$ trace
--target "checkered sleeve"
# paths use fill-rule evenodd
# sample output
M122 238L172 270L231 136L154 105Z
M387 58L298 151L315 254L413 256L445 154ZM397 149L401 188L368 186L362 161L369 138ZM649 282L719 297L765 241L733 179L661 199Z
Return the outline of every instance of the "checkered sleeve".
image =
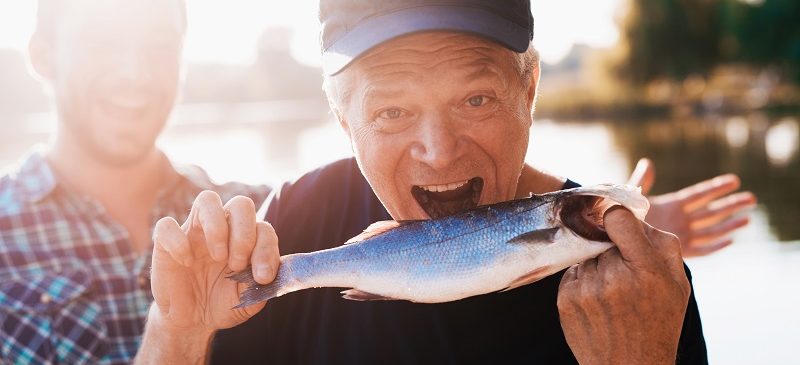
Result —
M100 319L101 305L88 299L88 295L91 290L91 275L86 271L78 269L70 272L58 273L43 273L18 275L11 279L0 282L0 359L13 364L74 364L99 363L105 353L107 345L105 327Z

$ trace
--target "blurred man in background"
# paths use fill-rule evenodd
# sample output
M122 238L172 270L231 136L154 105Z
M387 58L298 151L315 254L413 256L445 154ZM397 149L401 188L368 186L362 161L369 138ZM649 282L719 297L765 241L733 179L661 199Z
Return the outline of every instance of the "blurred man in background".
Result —
M57 128L46 148L33 151L9 174L0 178L0 357L4 363L130 363L139 346L147 311L152 300L149 277L152 228L156 219L167 215L183 221L194 199L203 189L214 190L227 201L237 195L246 195L245 203L261 202L269 191L267 187L238 184L215 185L199 167L175 165L154 145L173 108L181 79L181 56L186 23L185 6L183 0L40 0L36 30L30 41L30 63L51 94L57 111Z
M259 220L250 206L226 207L210 192L199 198L183 227L170 218L160 222L155 232L154 303L139 360L145 363L201 361L211 349L209 342L216 331L257 316L243 325L217 334L212 354L216 363L575 363L707 363L699 315L678 239L638 221L627 211L614 209L605 216L605 227L618 247L566 271L512 291L468 298L456 302L425 305L394 301L358 303L340 299L339 289L329 288L293 293L269 303L231 310L242 288L229 281L205 279L223 275L225 257L212 255L219 244L271 270L254 276L261 284L273 280L278 264L278 238L283 255L332 248L379 220L425 219L455 213L467 207L577 186L572 182L523 165L539 78L538 56L531 45L532 21L529 2L471 1L469 6L437 1L378 3L363 1L322 1L320 10L327 94L332 108L352 144L356 158L335 162L284 186L268 204L266 218L275 228ZM728 244L727 234L748 222L734 215L754 202L749 192L717 200L739 187L735 176L723 176L655 199L651 217L666 217L667 229L688 226L689 247L706 247L707 253ZM653 178L653 168L644 160L630 181L648 188ZM451 189L463 181L469 184L468 189ZM701 215L707 218L702 229L695 219Z

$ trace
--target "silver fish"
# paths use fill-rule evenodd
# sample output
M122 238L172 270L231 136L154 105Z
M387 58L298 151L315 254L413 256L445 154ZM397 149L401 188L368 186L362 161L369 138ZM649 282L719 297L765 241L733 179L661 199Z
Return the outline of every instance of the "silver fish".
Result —
M613 246L602 226L602 213L614 202L632 211L637 218L644 219L650 204L637 187L610 184L571 189L485 206L442 218L398 223L393 221L375 223L362 233L341 246L316 252L285 255L281 257L279 271L274 281L266 285L256 284L250 269L234 274L228 278L250 285L241 295L239 307L247 306L292 292L310 288L327 287L352 288L342 292L344 298L354 300L405 300L422 303L446 302L482 294L513 289L533 282L573 265L594 257Z

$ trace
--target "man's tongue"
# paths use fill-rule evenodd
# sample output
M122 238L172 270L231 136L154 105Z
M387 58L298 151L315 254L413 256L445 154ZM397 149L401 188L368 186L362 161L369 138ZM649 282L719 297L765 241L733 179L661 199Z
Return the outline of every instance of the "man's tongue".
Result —
M480 178L474 178L469 180L466 184L451 190L434 192L426 190L418 186L412 187L412 194L423 209L432 218L437 218L458 213L476 207L479 201L484 181Z

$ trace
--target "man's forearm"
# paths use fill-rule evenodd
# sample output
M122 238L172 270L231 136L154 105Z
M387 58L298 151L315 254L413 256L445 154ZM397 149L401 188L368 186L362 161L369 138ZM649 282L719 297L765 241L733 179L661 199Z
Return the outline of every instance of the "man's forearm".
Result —
M134 363L138 365L147 364L205 364L209 354L211 342L214 332L206 329L197 330L187 329L177 329L166 324L157 307L154 303L150 309L141 346L138 352Z

